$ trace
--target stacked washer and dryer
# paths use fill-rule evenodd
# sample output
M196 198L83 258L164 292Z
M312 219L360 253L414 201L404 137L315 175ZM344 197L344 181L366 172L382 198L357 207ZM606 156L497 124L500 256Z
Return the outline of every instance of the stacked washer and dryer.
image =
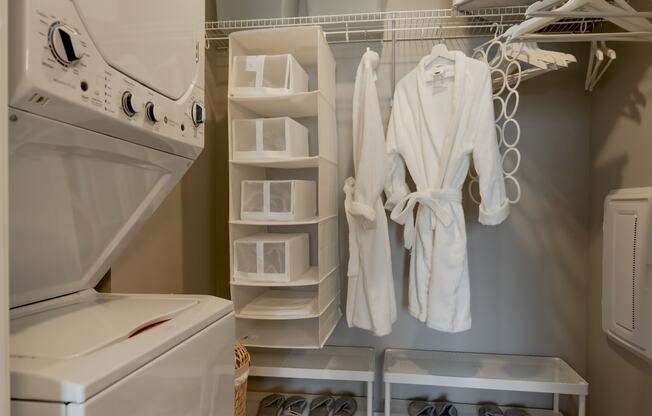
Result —
M203 36L204 0L143 0L11 0L10 5L10 225L11 375L12 415L103 416L127 415L188 416L232 414L234 317L231 302L209 296L99 294L93 289L137 232L200 154L204 143Z

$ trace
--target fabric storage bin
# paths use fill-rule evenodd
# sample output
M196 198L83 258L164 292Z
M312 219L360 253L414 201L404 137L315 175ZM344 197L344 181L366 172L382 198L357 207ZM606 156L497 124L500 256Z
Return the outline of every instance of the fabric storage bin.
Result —
M280 117L276 118L238 119L233 121L233 160L272 159L280 159L304 157L309 156L308 129L289 117Z
M307 233L293 234L275 234L265 233L247 237L234 241L234 261L235 267L234 278L265 282L288 282L304 274L309 268L309 238Z
M308 91L308 76L306 72L292 55L288 54L277 55L235 56L231 76L231 94L237 96L276 96L304 92Z
M217 12L217 17L219 21L228 20L235 20L273 18L296 17L298 10L298 0L216 0Z
M241 187L241 220L265 220L288 221L306 219L317 215L316 186L316 181L294 180L244 180Z

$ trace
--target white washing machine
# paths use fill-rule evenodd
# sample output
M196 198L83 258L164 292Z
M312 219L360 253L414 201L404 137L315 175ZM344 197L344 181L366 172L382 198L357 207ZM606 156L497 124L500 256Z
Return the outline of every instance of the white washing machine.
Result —
M11 0L10 5L10 219L11 376L12 415L102 416L129 415L185 416L224 415L233 414L233 361L234 319L232 303L212 296L99 294L93 289L125 246L187 170L203 148L204 133L203 80L203 0Z

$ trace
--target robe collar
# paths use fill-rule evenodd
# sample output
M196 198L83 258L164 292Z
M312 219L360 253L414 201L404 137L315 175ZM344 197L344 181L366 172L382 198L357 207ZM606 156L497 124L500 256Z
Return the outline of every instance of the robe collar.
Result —
M444 186L452 149L459 127L461 116L462 108L460 100L463 96L463 88L465 84L466 55L459 51L454 51L455 56L454 71L454 76L452 88L451 101L444 105L450 105L450 114L448 125L444 127L434 124L434 120L428 113L428 111L438 111L431 106L432 100L432 96L430 80L426 68L426 64L429 59L429 55L425 56L419 63L417 70L417 86L420 103L420 108L427 127L429 137L436 151L439 162L440 170L439 175L439 188ZM434 139L436 131L445 128L445 139L443 143L439 143Z

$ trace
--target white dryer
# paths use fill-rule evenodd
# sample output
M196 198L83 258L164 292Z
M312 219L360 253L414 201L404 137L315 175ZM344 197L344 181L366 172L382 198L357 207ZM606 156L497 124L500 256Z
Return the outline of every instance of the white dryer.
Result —
M103 416L127 415L176 416L230 415L233 411L233 360L234 320L232 303L212 296L99 294L93 289L128 242L176 184L202 150L204 141L203 44L204 0L144 0L16 0L10 2L10 220L11 378L12 415Z

